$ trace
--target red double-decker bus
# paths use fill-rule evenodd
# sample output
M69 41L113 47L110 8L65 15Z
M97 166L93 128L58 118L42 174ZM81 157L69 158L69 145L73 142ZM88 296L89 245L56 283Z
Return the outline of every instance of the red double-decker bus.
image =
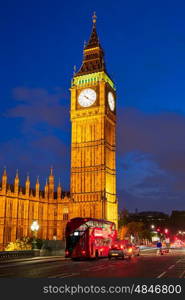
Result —
M114 223L109 221L99 219L89 218L73 218L67 223L66 230L66 244L65 257L74 259L79 258L91 258L106 257L108 256L108 252L117 237L117 231Z

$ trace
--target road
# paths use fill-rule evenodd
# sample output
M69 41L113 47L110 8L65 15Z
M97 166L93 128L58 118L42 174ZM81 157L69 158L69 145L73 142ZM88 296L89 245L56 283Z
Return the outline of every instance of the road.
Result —
M8 262L0 262L0 278L53 278L65 278L72 277L76 278L80 277L84 278L111 277L117 277L124 278L122 277L139 278L185 278L185 250L172 249L170 253L163 255L156 255L156 250L150 251L142 251L140 257L133 257L130 261L129 259L121 260L109 260L106 258L97 260L83 261L74 261L58 257L44 257L24 259Z

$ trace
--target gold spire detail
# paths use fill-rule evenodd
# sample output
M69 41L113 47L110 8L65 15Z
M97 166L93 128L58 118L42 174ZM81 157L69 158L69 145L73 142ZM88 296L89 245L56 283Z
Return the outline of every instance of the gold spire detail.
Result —
M94 27L96 25L97 15L96 17L96 13L95 11L92 17L93 25Z

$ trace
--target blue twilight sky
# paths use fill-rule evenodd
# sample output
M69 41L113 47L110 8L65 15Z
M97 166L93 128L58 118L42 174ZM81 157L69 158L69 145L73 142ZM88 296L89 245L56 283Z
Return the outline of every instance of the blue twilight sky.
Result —
M54 168L56 185L60 177L64 190L69 189L70 154L69 89L74 65L81 65L84 40L88 40L92 25L91 17L93 12L97 13L97 29L105 54L105 58L108 71L116 83L117 91L117 112L118 116L117 133L118 137L117 156L117 187L120 206L131 210L157 210L169 212L173 209L185 209L185 17L185 2L165 0L161 1L136 0L118 1L66 1L52 0L12 1L8 0L0 3L0 100L1 106L0 131L0 168L6 166L9 178L9 184L13 182L16 170L18 167L22 186L24 184L27 172L29 172L33 188L38 174L43 188L51 164Z

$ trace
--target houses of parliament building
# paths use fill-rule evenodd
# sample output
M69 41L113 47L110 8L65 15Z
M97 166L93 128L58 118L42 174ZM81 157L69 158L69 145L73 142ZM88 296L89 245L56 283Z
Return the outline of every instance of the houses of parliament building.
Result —
M8 243L27 236L32 236L31 225L34 220L38 221L39 225L38 238L45 239L52 239L55 237L60 240L64 238L66 222L70 219L76 217L89 217L101 219L106 219L118 223L118 206L116 192L116 92L114 83L107 72L104 60L104 52L100 44L96 29L96 17L94 14L92 30L89 40L84 46L82 64L79 70L74 73L70 89L71 97L70 117L72 126L71 139L71 161L70 192L64 192L60 184L55 189L54 182L54 172L52 167L43 192L40 189L39 179L37 178L35 189L31 189L29 176L28 175L24 187L20 187L18 170L15 177L14 184L8 184L8 176L7 171L5 168L2 176L0 192L0 250L3 250Z

